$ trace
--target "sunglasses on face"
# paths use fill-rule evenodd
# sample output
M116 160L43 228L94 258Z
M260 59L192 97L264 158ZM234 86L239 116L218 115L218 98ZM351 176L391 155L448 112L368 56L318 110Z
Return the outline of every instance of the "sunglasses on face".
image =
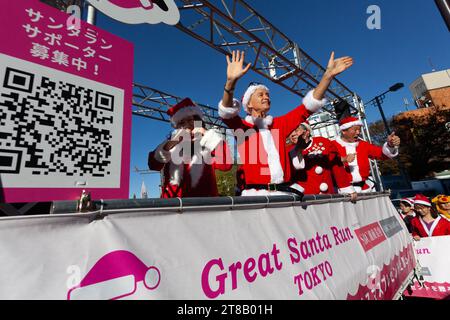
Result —
M248 86L248 87L255 86L264 85L262 83L256 82L250 82Z

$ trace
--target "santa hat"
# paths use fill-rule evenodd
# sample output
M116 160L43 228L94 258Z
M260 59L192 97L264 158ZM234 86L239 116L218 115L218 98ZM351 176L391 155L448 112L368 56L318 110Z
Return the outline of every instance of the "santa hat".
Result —
M180 102L172 107L168 109L167 114L170 116L172 125L174 128L181 121L185 118L189 116L197 116L201 118L203 121L203 113L199 107L195 105L195 104L191 99L187 98L185 98Z
M409 205L409 206L413 206L414 204L414 199L410 198L404 198L399 201L402 202L403 202Z
M346 130L354 126L361 126L363 125L361 121L358 118L349 116L350 117L345 117L340 120L339 123L339 127L341 131Z
M414 205L424 205L430 207L431 207L431 203L429 199L425 196L421 194L417 194L414 199Z
M248 108L248 105L250 101L250 99L253 94L258 89L264 89L268 91L269 93L269 89L264 85L257 83L252 83L254 84L250 84L245 93L242 99L242 104L244 109L247 114L250 114L250 112Z
M304 127L305 130L312 132L311 125L310 127L309 121L306 120L305 122L301 123L301 126Z

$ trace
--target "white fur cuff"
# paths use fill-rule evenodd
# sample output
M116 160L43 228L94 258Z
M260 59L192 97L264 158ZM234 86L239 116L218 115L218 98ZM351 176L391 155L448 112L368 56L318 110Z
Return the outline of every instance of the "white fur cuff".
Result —
M301 170L305 168L305 161L303 157L301 161L300 161L298 156L297 157L296 155L292 161L294 168L298 170Z
M353 186L349 186L347 187L338 189L339 193L340 194L349 194L354 193L356 192Z
M392 148L388 146L387 141L383 146L383 154L390 158L395 158L399 153L399 148L397 147L392 147Z
M223 119L230 119L235 117L239 115L239 112L241 105L238 99L233 99L233 103L232 107L224 107L223 104L222 99L219 103L219 107L218 110L219 116Z
M206 132L200 141L201 146L206 148L211 151L215 150L218 145L220 144L223 139L222 135L218 132L212 129L207 131Z
M296 183L293 184L289 187L292 188L302 193L304 193L305 189L300 185Z
M161 163L168 163L171 159L171 155L170 151L167 151L163 148L167 141L165 141L157 147L154 154L155 154L155 160L156 160Z
M313 94L314 92L314 90L312 90L308 92L308 93L303 99L303 104L307 110L313 113L317 112L319 110L323 107L324 107L327 101L327 99L318 100L314 98Z

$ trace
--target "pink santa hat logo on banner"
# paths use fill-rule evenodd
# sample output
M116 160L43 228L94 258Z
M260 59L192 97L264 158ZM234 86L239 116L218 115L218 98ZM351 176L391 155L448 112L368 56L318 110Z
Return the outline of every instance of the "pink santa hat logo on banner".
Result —
M67 300L115 300L129 296L133 294L137 291L139 283L143 283L144 287L148 290L154 290L159 286L161 279L161 274L158 268L154 266L149 267L145 264L135 255L129 251L121 250L117 250L109 253L100 258L81 281L80 284L70 289L67 296Z

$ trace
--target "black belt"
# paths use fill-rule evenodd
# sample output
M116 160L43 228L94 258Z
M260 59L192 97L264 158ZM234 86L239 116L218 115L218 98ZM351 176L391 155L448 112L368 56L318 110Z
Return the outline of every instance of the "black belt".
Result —
M283 183L279 184L247 184L244 189L262 189L270 191L280 191L293 193L298 195L303 198L304 194L303 193L294 188L290 187L291 183Z
M361 188L367 183L364 181L360 181L362 182L355 182L351 184L354 186L361 187Z

